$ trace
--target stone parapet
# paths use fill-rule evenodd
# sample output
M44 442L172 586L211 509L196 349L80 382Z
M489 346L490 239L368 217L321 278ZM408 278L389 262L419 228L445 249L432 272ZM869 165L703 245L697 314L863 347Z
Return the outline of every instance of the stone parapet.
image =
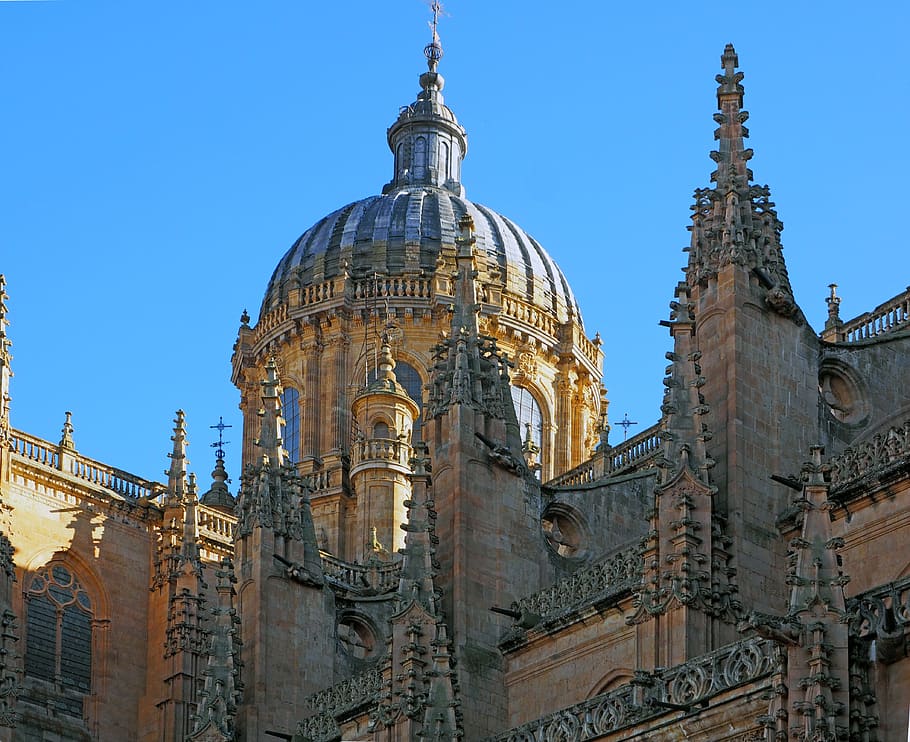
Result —
M670 713L677 713L706 705L711 698L731 689L760 680L771 675L776 669L775 645L772 641L753 638L730 645L672 668L652 673L638 672L632 682L493 737L487 742L585 742L603 739L609 734Z

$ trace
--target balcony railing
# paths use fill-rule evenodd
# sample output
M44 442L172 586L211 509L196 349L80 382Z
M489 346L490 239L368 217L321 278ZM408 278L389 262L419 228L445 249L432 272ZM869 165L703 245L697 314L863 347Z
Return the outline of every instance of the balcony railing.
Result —
M607 477L616 476L648 465L649 461L657 456L661 449L660 424L658 423L623 443L598 452L587 461L545 483L549 487L568 487L591 483Z

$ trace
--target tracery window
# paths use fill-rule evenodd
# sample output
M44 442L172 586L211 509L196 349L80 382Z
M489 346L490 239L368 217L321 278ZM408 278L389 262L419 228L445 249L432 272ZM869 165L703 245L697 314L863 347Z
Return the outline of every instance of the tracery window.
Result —
M284 447L287 452L290 463L295 464L300 460L300 418L299 393L294 387L285 387L280 397L281 407L281 414L284 421L281 433Z
M92 661L92 631L93 607L90 599L81 583L68 567L58 563L52 563L39 570L29 581L26 596L26 628L25 671L26 675L84 693L89 693L91 689Z
M511 388L512 398L519 424L522 442L527 439L529 424L531 439L538 447L542 447L542 417L541 408L528 389L513 385Z

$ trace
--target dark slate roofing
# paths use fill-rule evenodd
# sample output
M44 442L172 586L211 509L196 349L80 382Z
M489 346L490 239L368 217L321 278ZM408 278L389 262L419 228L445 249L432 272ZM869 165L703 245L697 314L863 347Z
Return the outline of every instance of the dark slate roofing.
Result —
M269 282L260 312L260 317L285 301L289 290L333 278L340 273L342 255L347 256L349 273L355 278L371 276L376 272L393 276L403 274L406 264L406 252L417 253L419 269L426 275L434 273L441 246L454 250L458 219L467 211L473 217L477 247L494 256L499 266L506 291L549 313L561 322L567 321L570 309L580 322L581 317L573 294L562 272L538 242L513 222L492 210L459 197L444 189L413 185L352 203L324 217L301 236L280 261Z

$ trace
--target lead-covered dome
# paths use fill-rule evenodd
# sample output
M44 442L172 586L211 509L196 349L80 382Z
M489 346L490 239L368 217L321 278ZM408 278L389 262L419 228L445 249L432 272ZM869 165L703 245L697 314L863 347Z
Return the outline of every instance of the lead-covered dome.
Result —
M292 293L331 280L344 272L355 280L373 277L431 276L445 264L446 253L454 256L457 222L467 212L474 218L476 244L498 268L504 293L527 303L561 323L571 319L581 324L579 310L564 275L538 242L510 220L485 207L466 200L461 182L461 163L467 150L467 135L441 94L445 79L435 70L443 52L436 36L425 50L429 69L419 77L421 89L415 102L402 108L395 123L388 129L388 144L394 156L394 174L381 195L355 202L333 212L308 229L282 258L270 280L260 312L260 318L285 304Z
M261 310L263 316L286 301L290 291L334 278L345 268L352 277L426 275L435 272L440 255L455 248L458 220L467 212L474 218L476 247L484 252L498 265L504 291L547 312L559 322L580 318L575 298L562 272L538 242L512 221L488 208L459 197L447 188L421 185L399 187L388 193L352 203L326 216L305 232L284 256L271 277Z

